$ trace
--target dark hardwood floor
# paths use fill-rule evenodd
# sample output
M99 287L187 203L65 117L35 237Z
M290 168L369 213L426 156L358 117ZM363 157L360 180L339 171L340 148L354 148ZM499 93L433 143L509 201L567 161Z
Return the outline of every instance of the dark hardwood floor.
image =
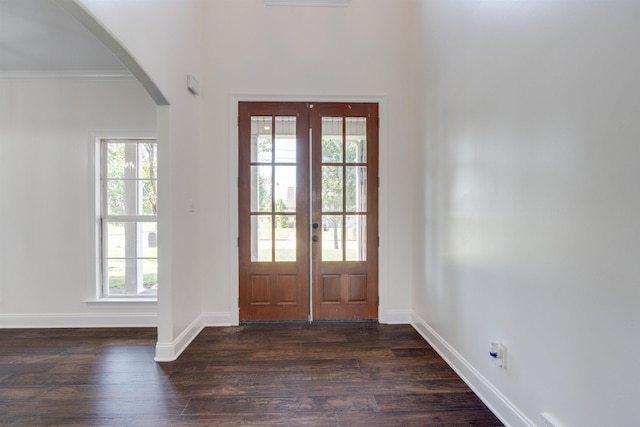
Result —
M350 324L343 325L246 326L204 329L177 361L169 363L153 362L156 338L156 329L54 329L0 330L0 426L78 425L139 426L435 426L500 426L500 422L455 374L426 342L409 325Z

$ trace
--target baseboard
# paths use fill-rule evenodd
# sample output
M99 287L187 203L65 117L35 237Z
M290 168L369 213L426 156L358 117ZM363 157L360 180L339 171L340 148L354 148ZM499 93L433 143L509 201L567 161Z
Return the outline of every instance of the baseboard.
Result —
M222 327L231 325L231 313L202 312L174 341L166 343L158 342L156 345L156 355L154 359L157 362L168 362L175 361L205 327Z
M391 324L407 324L411 323L411 314L412 314L411 310L388 310L384 316L380 318L380 323Z
M506 426L515 427L535 427L536 425L527 417L478 371L421 318L413 312L411 318L411 324L454 370L461 378L485 404Z
M156 313L142 314L94 313L64 314L49 313L45 314L6 314L0 315L0 328L81 328L104 327L157 327L158 319Z

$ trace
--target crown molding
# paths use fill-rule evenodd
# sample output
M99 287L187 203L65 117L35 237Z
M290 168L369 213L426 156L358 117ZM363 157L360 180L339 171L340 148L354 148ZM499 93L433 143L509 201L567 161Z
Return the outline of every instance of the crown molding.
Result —
M13 71L0 70L0 79L33 80L63 80L67 79L76 80L100 80L123 79L132 79L134 78L130 72L125 70L94 70L88 71L84 70L36 71L17 70Z
M347 7L351 0L264 0L267 6L301 6L324 7Z

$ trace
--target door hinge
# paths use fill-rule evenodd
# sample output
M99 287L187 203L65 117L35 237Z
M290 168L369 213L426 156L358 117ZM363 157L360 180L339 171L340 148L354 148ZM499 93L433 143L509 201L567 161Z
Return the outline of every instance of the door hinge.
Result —
M381 183L380 178L379 176L377 179L377 184L379 189L380 187L380 181Z
M380 303L380 297L378 294L377 299L377 304L379 307Z
M237 125L239 128L240 117L238 114L237 119Z
M239 249L239 236L237 239L237 246Z
M238 308L240 308L240 301L239 296L237 300Z
M380 246L380 238L378 235L377 242L379 248Z

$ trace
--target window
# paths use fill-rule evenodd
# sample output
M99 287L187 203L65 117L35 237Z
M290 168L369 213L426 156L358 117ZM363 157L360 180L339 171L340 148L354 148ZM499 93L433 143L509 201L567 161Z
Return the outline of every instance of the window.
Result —
M101 248L101 298L145 297L156 298L158 285L157 274L158 270L157 245L157 144L155 139L147 138L126 139L122 138L103 138L99 140L100 164L100 216L99 220Z

